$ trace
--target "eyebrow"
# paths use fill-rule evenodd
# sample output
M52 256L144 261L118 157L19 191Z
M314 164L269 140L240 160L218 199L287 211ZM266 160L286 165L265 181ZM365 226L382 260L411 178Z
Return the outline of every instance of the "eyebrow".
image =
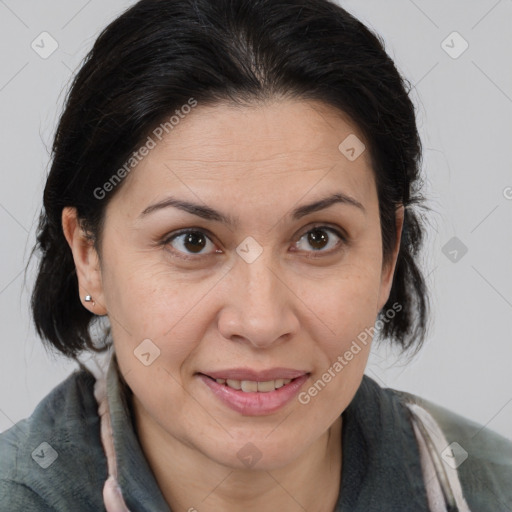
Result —
M233 217L225 215L207 206L193 203L172 197L169 197L148 207L138 216L141 218L164 208L173 207L207 220L223 223L231 227L235 227L237 223ZM316 201L299 207L292 211L289 215L293 220L297 220L307 215L327 208L335 204L342 204L355 207L366 213L364 206L357 200L343 193L336 193Z

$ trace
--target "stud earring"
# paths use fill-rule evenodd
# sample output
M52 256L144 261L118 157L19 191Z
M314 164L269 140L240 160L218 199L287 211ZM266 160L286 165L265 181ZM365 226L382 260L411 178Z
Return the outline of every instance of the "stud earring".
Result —
M84 299L86 303L87 302L92 302L92 305L95 306L95 302L93 301L91 296L90 295L86 295Z

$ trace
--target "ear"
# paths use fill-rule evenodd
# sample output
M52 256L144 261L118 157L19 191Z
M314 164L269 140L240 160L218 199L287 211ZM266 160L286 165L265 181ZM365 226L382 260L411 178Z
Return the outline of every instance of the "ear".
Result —
M62 226L65 237L71 249L74 259L79 286L80 299L85 308L97 315L103 315L107 314L107 310L105 306L99 258L92 241L86 234L79 224L77 217L76 208L64 207L62 214ZM93 299L89 302L84 301L87 294Z
M392 254L387 264L383 265L379 297L378 312L382 309L388 300L393 282L394 273L395 269L400 246L405 210L403 205L400 205L396 210L395 214L396 222L396 239Z

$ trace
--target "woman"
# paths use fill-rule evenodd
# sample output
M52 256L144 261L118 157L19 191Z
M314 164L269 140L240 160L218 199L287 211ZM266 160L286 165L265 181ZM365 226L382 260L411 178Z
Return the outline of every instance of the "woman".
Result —
M418 350L425 336L428 301L424 279L415 261L424 235L415 206L421 203L418 188L421 148L413 108L403 80L377 37L339 6L326 0L142 0L103 30L74 81L55 137L52 167L46 184L37 245L42 257L32 300L34 322L43 340L71 358L98 352L97 366L85 363L43 400L31 416L1 435L0 492L4 510L304 511L503 510L512 505L512 446L507 440L420 398L380 387L363 373L375 332L406 350Z

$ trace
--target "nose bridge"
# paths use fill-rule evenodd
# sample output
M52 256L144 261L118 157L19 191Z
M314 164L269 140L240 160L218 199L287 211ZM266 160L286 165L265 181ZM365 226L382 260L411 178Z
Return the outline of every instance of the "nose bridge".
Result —
M247 297L246 295L247 305L253 307L262 312L268 307L273 307L272 302L281 296L278 286L279 281L276 275L275 265L273 264L271 250L267 249L262 251L253 261L244 259L238 262L241 278L246 285ZM250 250L255 251L252 247Z
M243 242L237 249L240 257L235 264L233 280L234 280L233 295L230 300L234 316L228 315L230 319L229 336L246 339L254 345L260 347L269 346L284 335L293 331L297 328L293 313L288 310L289 305L283 302L288 301L287 294L287 288L279 277L279 267L273 259L273 253L270 248L266 249L249 240L246 246ZM247 251L240 253L240 249Z

